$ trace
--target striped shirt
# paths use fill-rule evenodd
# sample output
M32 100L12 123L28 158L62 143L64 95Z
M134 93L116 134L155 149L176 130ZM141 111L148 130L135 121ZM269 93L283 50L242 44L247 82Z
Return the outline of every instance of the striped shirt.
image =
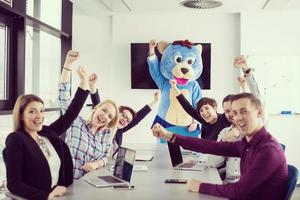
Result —
M102 159L106 165L109 152L109 150L111 143L111 129L105 129L101 130L94 134L92 132L91 125L85 120L82 117L78 116L74 121L69 129L67 130L65 142L66 142L70 150L72 156L73 164L73 178L78 179L84 175L85 171L81 169L84 164L88 162L91 162ZM71 87L70 83L61 83L59 86L59 100L60 106L62 113L66 113L65 112L69 105L70 99L70 91Z

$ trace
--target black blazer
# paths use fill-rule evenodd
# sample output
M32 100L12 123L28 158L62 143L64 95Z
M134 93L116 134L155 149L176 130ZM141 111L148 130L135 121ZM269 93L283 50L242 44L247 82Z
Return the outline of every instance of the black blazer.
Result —
M4 154L7 176L7 185L10 192L27 199L40 200L46 200L49 194L52 190L51 185L51 177L49 165L43 153L40 149L38 145L28 133L24 131L19 131L10 133L6 140L6 149L4 150ZM73 165L71 155L67 145L58 137L67 130L78 115L88 95L88 92L78 88L76 93L72 101L65 114L61 116L54 122L48 126L43 126L42 130L38 132L38 134L48 138L56 151L61 161L59 176L58 185L69 186L73 181Z

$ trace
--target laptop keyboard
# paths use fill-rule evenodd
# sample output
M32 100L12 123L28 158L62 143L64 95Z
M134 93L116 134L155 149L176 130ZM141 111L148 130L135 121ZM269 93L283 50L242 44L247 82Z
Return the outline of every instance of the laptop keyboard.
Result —
M184 164L180 165L181 169L182 167L185 168L190 168L196 165L194 164L196 163L182 163Z
M102 177L98 177L101 179L105 181L105 182L112 183L122 183L122 181L118 180L118 179L111 176L100 176Z

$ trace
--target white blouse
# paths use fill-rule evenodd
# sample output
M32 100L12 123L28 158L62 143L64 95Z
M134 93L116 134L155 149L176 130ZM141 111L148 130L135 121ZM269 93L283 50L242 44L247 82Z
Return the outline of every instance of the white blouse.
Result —
M42 136L38 136L37 141L38 144L43 153L47 160L50 169L51 177L52 182L51 187L53 187L58 184L60 165L61 165L61 161L56 151L52 145L48 138Z

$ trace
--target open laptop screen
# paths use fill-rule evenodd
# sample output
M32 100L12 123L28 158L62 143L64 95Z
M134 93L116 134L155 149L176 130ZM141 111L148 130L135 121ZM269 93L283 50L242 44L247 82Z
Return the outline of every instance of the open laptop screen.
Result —
M119 147L118 153L117 156L115 163L113 175L116 177L121 179L127 182L130 182L131 177L133 169L133 167L135 159L136 152L133 150L122 147Z
M183 161L180 149L180 146L173 143L168 142L168 146L169 152L171 159L172 165L173 167L177 166L177 165L182 163Z

